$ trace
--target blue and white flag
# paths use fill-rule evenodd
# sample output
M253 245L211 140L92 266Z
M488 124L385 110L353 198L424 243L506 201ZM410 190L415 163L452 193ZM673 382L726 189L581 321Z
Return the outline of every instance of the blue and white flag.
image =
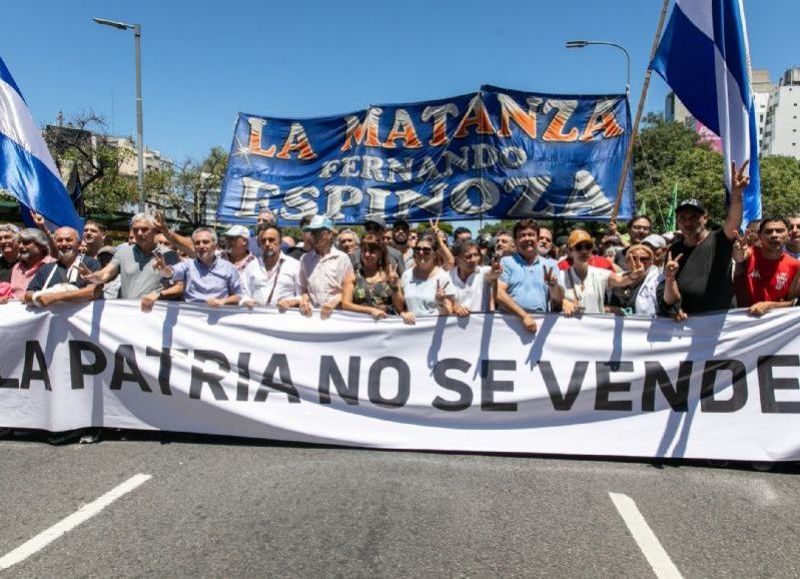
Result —
M732 180L730 164L733 160L739 168L749 159L750 186L744 191L744 223L761 218L760 176L758 158L757 122L751 86L751 67L744 11L742 0L676 0L676 4L651 66L670 86L692 115L720 137L725 161L725 187L730 193Z
M4 62L0 58L0 188L4 188L26 207L42 215L51 222L59 226L72 226L82 232L83 223L77 213L61 179L53 159L18 87Z

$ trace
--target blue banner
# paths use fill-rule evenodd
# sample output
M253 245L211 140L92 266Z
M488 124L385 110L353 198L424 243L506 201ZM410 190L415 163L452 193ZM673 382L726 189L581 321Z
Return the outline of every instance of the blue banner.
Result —
M623 95L582 96L530 93L485 86L477 93L421 103L371 106L367 110L341 116L307 119L282 119L239 113L217 214L222 223L254 224L259 211L271 208L282 225L296 224L305 215L326 214L338 224L358 224L376 215L390 222L402 217L414 222L439 217L443 220L523 218L606 220L611 217L631 127L629 105ZM634 206L632 176L629 172L618 215L620 219L630 218Z

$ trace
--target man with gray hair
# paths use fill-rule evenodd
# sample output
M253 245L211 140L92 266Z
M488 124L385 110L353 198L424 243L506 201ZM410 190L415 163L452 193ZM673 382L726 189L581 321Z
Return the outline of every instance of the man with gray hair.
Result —
M120 245L108 265L94 273L88 268L81 265L81 277L89 283L106 284L120 275L120 290L119 297L123 299L139 299L155 291L163 289L160 273L154 267L154 257L163 254L165 264L174 264L180 261L177 254L172 250L163 251L157 248L155 237L157 230L156 220L151 214L139 213L132 218L131 225L132 245Z
M102 286L88 283L79 277L79 265L83 265L92 271L100 270L100 263L92 257L81 255L79 251L81 240L77 230L71 227L61 227L54 232L53 237L57 253L57 261L43 265L36 274L30 283L24 296L24 302L41 307L46 307L54 303L63 302L83 302L98 299L102 294Z
M18 236L19 258L17 262L12 268L10 281L13 297L18 300L22 300L29 284L42 266L55 260L48 255L49 247L48 239L43 232L36 228L28 228L21 231ZM6 303L9 298L0 298L0 303Z
M17 237L19 233L19 228L11 223L0 224L0 282L10 282L12 268L17 263L19 250Z
M141 311L148 312L152 310L153 303L161 297L177 297L182 295L185 301L192 303L201 303L214 307L238 304L243 293L239 272L232 263L216 255L217 237L215 232L209 228L202 227L195 230L191 236L196 257L171 266L166 264L162 256L156 256L154 266L162 277L173 281L174 285L167 290L150 292L141 299Z

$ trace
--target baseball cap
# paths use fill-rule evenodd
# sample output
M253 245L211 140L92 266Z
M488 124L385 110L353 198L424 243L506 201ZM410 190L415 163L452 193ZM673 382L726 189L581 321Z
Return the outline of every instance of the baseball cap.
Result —
M706 210L703 203L699 200L694 198L683 199L676 207L676 212L686 209L692 210L698 212L702 214L706 214Z
M576 245L582 242L588 242L593 243L594 241L590 234L584 230L576 229L571 232L569 236L567 244L568 248L572 249Z
M663 236L656 234L652 234L645 237L642 241L642 243L647 245L654 249L665 248L667 244L665 239Z
M333 230L333 224L330 218L323 215L315 215L311 220L309 224L303 227L303 231L320 230L324 229L331 231Z
M403 218L399 218L401 219L396 220L393 225L393 229L403 229L407 231L411 230L410 229L410 225L409 222L405 219Z
M386 229L386 224L385 220L381 217L377 216L372 216L365 219L364 223L365 227L368 224L374 224L378 225L382 229Z
M239 237L250 238L250 232L246 226L240 225L233 225L222 234L225 237Z

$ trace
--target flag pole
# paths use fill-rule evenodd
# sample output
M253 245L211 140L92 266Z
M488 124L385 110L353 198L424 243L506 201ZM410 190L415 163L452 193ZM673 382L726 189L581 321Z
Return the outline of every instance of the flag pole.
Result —
M621 201L627 178L628 170L631 164L634 146L638 133L639 124L642 116L650 81L652 71L649 64L653 59L658 48L659 43L668 11L670 0L664 0L656 32L655 33L641 94L638 105L630 141L627 149L619 182L618 183L616 199L614 205L611 218L611 223L616 223L616 219L618 214Z

